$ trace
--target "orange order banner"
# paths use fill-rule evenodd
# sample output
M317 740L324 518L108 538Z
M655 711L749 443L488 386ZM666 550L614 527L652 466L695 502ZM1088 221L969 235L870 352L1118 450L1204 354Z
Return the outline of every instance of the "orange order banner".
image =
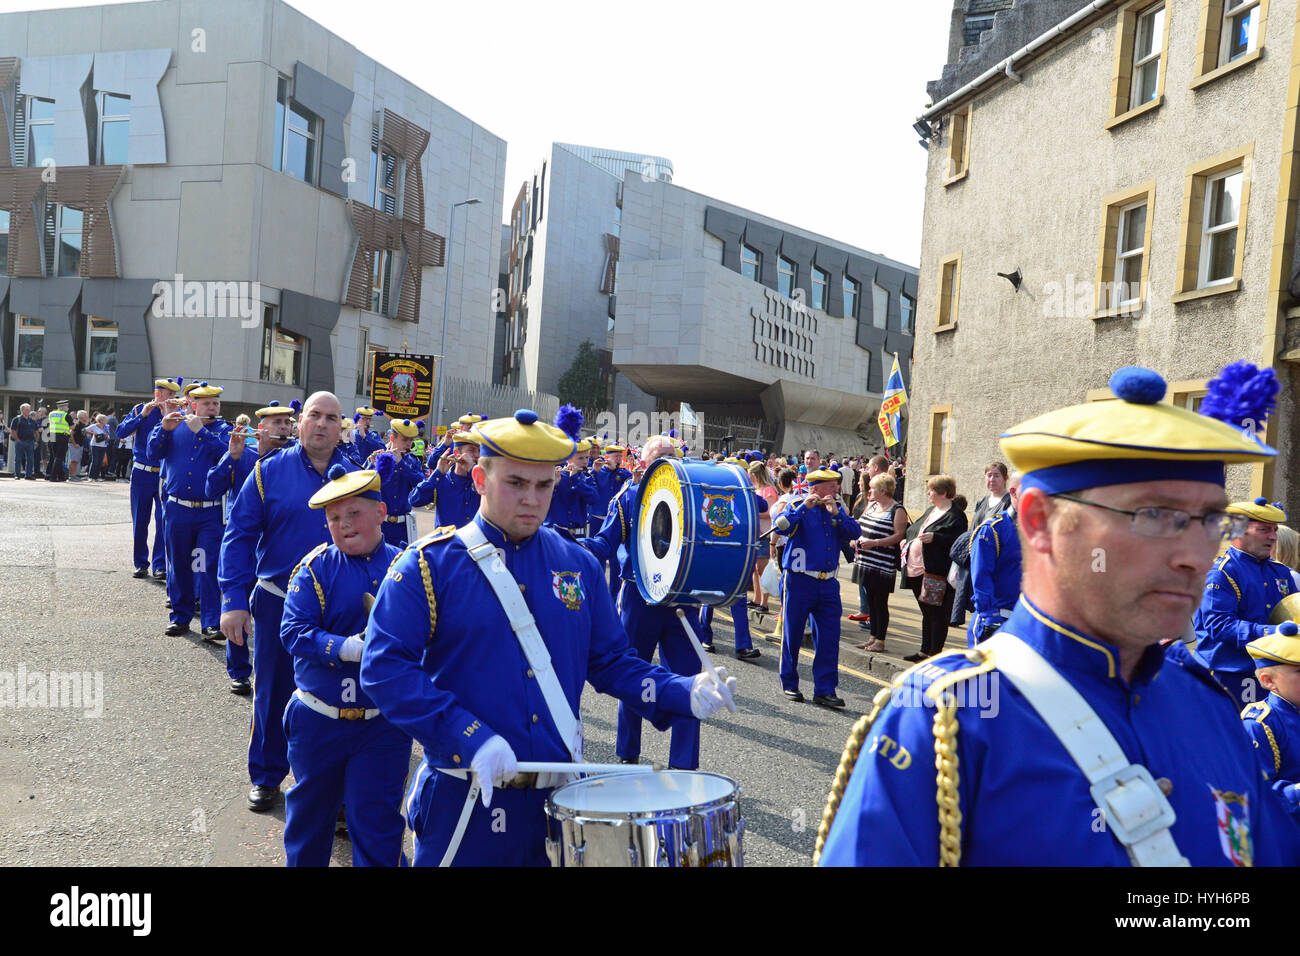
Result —
M899 410L904 402L904 398L902 393L897 393L884 399L882 403L881 410L882 414L894 414Z
M898 439L894 434L890 426L888 415L882 410L878 416L878 424L887 447L891 446L898 443Z

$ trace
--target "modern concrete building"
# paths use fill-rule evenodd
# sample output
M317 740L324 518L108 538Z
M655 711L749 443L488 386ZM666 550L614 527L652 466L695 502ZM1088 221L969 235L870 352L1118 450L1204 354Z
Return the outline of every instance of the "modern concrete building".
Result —
M1096 0L1018 0L955 56L929 88L932 104L917 124L930 141L912 408L918 427L910 458L912 475L949 472L966 493L982 488L982 466L998 456L998 433L1020 421L1059 406L1108 398L1107 379L1121 365L1154 367L1171 385L1166 400L1195 409L1210 377L1240 357L1276 369L1284 386L1265 438L1281 451L1276 466L1230 466L1229 493L1235 497L1260 494L1294 503L1297 442L1296 362L1300 360L1300 284L1297 280L1296 214L1300 191L1300 11L1295 0ZM954 4L953 30L961 28L972 0ZM907 505L919 505L923 482L909 481Z
M491 382L495 348L493 292L498 286L506 143L279 0L158 0L142 3L0 15L0 210L6 268L0 284L3 349L0 390L6 417L22 402L71 397L74 406L126 406L149 394L153 377L179 375L221 383L232 411L330 388L350 407L367 390L366 355L379 349L440 352L445 289L448 293L446 350L457 373ZM456 220L449 268L443 264L453 214Z

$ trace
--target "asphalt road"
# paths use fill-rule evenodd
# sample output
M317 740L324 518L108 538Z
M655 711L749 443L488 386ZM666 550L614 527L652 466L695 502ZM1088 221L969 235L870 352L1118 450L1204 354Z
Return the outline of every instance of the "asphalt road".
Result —
M0 865L283 865L283 802L269 815L252 814L245 807L250 699L229 694L222 649L203 644L197 636L166 638L165 592L160 583L132 578L128 484L49 484L2 479L0 483L0 562L4 583L0 612L0 683L27 675L27 706L0 704ZM846 639L839 693L849 704L844 712L788 702L780 693L776 670L779 650L756 629L757 662L735 661L726 617L715 618L716 663L726 663L739 682L738 713L724 713L703 726L701 768L730 776L743 788L746 865L809 865L826 794L849 729L896 667L896 659L855 654ZM617 702L588 689L582 703L589 761L613 760ZM43 706L32 700L32 674L82 675L86 695L74 706ZM667 762L668 737L645 726L643 759ZM341 838L335 843L335 862L348 866L351 847ZM811 702L811 661L803 660L802 685ZM420 512L421 532L432 527L432 515ZM914 643L905 635L895 653L906 653Z

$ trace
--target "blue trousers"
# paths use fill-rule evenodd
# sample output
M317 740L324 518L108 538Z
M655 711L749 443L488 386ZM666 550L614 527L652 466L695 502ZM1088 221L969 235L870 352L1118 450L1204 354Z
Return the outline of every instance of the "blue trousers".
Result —
M550 865L545 850L547 827L545 805L551 789L494 789L490 807L483 808L480 798L476 797L465 833L451 865L455 866L542 867ZM431 770L426 761L416 775L404 804L406 818L415 836L414 866L439 866L462 811L469 786L469 782Z
M13 473L15 477L33 477L36 466L36 453L35 449L36 441L16 441L12 442L13 452Z
M154 529L152 570L155 574L163 572L166 566L164 538L164 507L158 494L159 474L146 471L132 467L130 481L130 507L132 519L134 544L133 559L135 569L151 567L148 535L151 513L154 520Z
M676 615L676 608L668 605L647 605L634 581L625 581L620 592L619 607L620 617L636 654L649 662L658 647L662 666L677 674L691 676L701 672L701 663ZM677 769L696 770L699 765L700 739L700 721L692 717L682 716L672 719L669 758L669 765ZM616 752L621 759L636 760L640 756L642 719L619 702L616 738Z
M225 659L228 676L233 680L247 678L252 675L253 669L247 642L243 645L237 645L227 639L225 649Z
M734 644L737 651L752 649L752 640L748 622L747 598L741 598L730 607L734 625ZM702 643L713 643L712 622L714 607L710 605L702 605L698 617L697 633Z
M403 521L399 522L393 522L385 521L382 527L382 532L385 542L400 548L405 548L408 542L406 515L402 515Z
M295 687L292 657L285 648L279 636L284 600L257 586L252 596L251 605L254 627L253 639L254 695L248 759L250 781L256 785L278 787L289 770L288 746L284 731L284 713Z
M219 627L222 597L217 582L217 568L223 529L220 507L194 509L168 500L164 506L164 537L169 568L167 587L172 606L170 621L188 626L193 618L196 593L200 601L201 627ZM195 572L194 567L201 559L203 571Z
M345 805L354 866L398 866L403 864L402 843L404 824L400 811L411 750L411 738L382 717L352 721L323 716L292 697L283 720L295 785L287 792L284 837L287 866L329 866L339 805Z
M833 696L837 687L840 629L842 607L838 579L818 580L798 572L786 571L783 576L782 651L779 673L783 690L799 690L797 663L805 625L811 616L814 648L814 694L818 696Z

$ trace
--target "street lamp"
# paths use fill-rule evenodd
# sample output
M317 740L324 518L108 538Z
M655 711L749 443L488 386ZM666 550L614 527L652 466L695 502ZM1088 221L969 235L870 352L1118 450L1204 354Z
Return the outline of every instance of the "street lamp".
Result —
M445 277L441 340L434 411L435 418L434 429L441 420L443 411L441 403L442 387L445 376L444 368L446 352L446 339L452 254L452 242L454 237L455 215L457 207L479 204L480 200L476 198L454 203L451 208L449 233L445 249Z

